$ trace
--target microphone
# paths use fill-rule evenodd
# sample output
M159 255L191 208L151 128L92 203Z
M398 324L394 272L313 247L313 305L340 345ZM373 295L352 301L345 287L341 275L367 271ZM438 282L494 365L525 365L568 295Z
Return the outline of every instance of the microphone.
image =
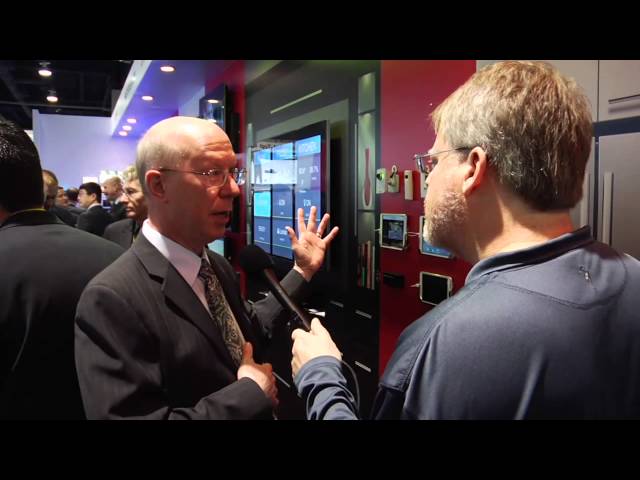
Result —
M289 296L280 284L273 270L274 265L272 259L259 247L255 245L249 245L240 252L239 258L239 262L244 271L249 274L261 272L262 276L267 282L269 288L281 304L298 317L303 326L306 331L310 331L311 319L308 313L296 304Z

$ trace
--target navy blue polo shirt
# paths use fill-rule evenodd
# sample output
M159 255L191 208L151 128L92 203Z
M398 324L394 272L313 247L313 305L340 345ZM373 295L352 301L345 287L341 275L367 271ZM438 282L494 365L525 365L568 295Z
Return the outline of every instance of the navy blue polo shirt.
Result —
M496 255L478 262L469 273L465 285L459 292L414 322L403 332L382 378L372 413L373 418L442 419L595 418L636 418L640 416L640 262L593 239L588 226L534 247ZM308 397L308 416L318 418L352 418L356 410L344 388L338 361L321 356L305 365L294 379L300 393Z

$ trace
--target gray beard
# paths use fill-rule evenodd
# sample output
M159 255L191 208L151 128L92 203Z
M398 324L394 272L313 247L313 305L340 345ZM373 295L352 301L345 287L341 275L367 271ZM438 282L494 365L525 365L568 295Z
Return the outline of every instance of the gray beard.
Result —
M428 213L426 211L424 229L422 233L424 240L434 246L454 251L459 251L457 247L459 240L458 236L462 234L462 226L465 222L466 216L466 212L464 198L462 194L449 191L445 193L439 202Z

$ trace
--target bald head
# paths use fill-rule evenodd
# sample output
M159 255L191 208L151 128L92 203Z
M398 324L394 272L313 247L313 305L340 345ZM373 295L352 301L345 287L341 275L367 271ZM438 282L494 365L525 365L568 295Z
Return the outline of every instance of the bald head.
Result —
M228 172L237 166L236 156L227 135L214 123L191 117L174 117L153 125L139 143L136 165L147 202L149 223L162 234L198 255L207 243L223 236L233 208L233 198L240 194L239 187L234 178L227 173L222 184L213 185L214 179L219 180L224 177L217 172Z
M122 195L123 189L123 185L122 181L120 177L111 177L103 182L102 191L110 202L114 202Z
M216 147L218 143L221 149L230 144L229 138L223 130L213 122L193 117L176 116L161 121L151 127L145 134L139 143L137 149L136 167L143 190L148 194L145 179L146 173L149 169L161 167L170 168L177 168L190 158L198 154L206 148Z

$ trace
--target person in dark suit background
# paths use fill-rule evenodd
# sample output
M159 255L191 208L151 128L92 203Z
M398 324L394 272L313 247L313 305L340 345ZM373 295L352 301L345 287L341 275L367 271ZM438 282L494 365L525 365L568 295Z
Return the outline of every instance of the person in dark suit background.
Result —
M123 186L121 178L114 176L104 181L102 187L102 191L110 204L111 208L109 212L115 222L127 218L126 211L126 206L122 202Z
M81 206L87 210L84 213L80 214L76 225L78 229L84 230L99 236L102 236L107 225L108 225L114 220L101 206L101 200L102 194L100 185L94 182L88 182L80 185L78 198Z
M85 211L71 203L66 191L62 186L58 186L57 197L56 195L55 205L60 208L62 208L69 212L74 218L73 226L77 225L77 219L79 215Z
M52 213L43 209L43 180L39 157L35 146L24 131L7 121L0 121L0 389L0 419L85 419L79 390L74 358L74 314L80 294L90 279L120 255L121 248L100 238L67 226Z
M122 173L125 180L124 190L119 204L125 205L126 219L117 221L107 226L104 234L104 238L117 243L124 248L128 249L138 236L142 223L147 217L148 210L145 197L137 173L135 166L130 166Z
M57 192L55 200L55 205L64 208L68 208L70 204L64 188L65 187L63 187L59 185L58 186Z
M65 194L68 200L68 204L70 207L74 207L79 208L78 205L78 194L79 192L77 188L73 187L72 187L65 190Z
M282 308L272 295L251 305L242 299L234 270L225 258L206 249L208 243L223 236L245 172L236 168L236 158L227 135L216 124L192 117L172 117L151 127L139 143L136 166L148 204L148 218L143 224L139 238L118 260L91 281L83 293L76 314L76 361L84 405L89 419L122 418L176 419L268 419L278 402L275 380L270 363L261 364L265 348ZM322 239L329 220L326 214L318 226L314 207L306 226L301 209L298 213L299 238L289 231L296 260L293 268L281 282L291 296L299 300L307 293L309 281L323 262L326 250L338 231L337 226Z
M43 169L42 171L44 195L44 208L57 216L61 220L68 225L72 227L76 225L76 219L70 212L56 204L56 200L58 191L58 180L56 175L50 170Z

